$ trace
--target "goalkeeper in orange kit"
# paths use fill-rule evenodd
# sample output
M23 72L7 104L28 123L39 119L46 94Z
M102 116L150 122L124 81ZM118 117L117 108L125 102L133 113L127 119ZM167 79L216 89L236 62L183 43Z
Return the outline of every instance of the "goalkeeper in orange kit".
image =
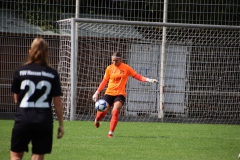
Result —
M100 92L104 89L108 82L108 87L105 93L103 98L107 103L107 109L103 112L97 111L97 113L94 124L97 129L100 125L100 120L103 119L109 110L112 105L113 107L112 112L112 116L110 122L110 126L108 136L110 138L112 138L115 129L117 125L120 111L125 101L126 96L126 92L125 90L127 81L129 76L131 76L136 79L143 82L150 82L152 83L159 82L155 79L150 79L143 76L139 74L132 68L128 65L122 62L122 57L120 53L116 52L114 52L112 56L112 64L110 65L106 68L104 77L97 90L93 96L93 100L96 102L98 99Z

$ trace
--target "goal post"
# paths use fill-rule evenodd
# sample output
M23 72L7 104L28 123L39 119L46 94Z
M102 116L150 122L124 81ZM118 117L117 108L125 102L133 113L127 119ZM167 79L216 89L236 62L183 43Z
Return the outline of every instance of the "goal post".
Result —
M95 112L92 97L103 77L105 69L111 62L110 58L113 51L117 50L123 54L123 61L133 67L136 71L144 76L157 79L163 83L159 84L152 84L139 82L130 77L127 86L127 98L120 115L121 120L132 121L164 121L176 121L205 122L210 120L217 123L222 122L227 123L232 120L233 121L239 118L239 92L237 89L240 74L236 64L239 60L239 39L240 35L238 26L208 25L187 24L152 22L146 22L115 20L74 18L58 21L60 30L60 47L59 64L58 69L63 87L64 118L71 120L94 120ZM166 37L165 42L163 40L164 33ZM108 114L105 119L107 119L111 116ZM163 50L165 50L165 56L163 56Z

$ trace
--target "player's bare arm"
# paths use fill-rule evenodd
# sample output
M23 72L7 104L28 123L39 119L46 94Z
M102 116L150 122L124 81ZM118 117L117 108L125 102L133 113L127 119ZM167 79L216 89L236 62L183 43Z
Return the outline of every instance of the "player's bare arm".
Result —
M59 126L58 131L57 138L62 138L62 137L64 134L63 118L63 113L62 104L61 97L59 96L55 96L57 97L53 97L53 101L55 108L57 116L59 122Z

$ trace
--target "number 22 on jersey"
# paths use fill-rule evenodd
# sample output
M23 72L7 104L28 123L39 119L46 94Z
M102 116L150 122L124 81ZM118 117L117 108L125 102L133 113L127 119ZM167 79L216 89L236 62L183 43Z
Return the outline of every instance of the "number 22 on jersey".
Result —
M29 88L29 89L25 94L21 102L19 107L22 108L36 107L37 108L48 108L50 107L48 102L44 102L48 97L49 92L50 94L51 88L51 83L50 83L47 81L43 80L37 83L37 85L35 85L33 81L29 80L23 80L20 87L23 91L27 85ZM42 94L35 102L33 101L29 101L29 98L35 93L36 89L40 90L45 86L46 88L45 93Z

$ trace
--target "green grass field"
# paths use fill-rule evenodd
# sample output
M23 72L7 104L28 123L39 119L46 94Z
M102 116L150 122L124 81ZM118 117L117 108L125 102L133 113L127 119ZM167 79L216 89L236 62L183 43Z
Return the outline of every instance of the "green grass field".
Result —
M162 123L156 122L152 123L142 122L119 122L112 139L108 139L107 135L109 126L109 122L102 122L100 128L96 129L93 124L93 122L87 121L65 121L65 136L61 139L56 139L57 122L55 122L53 149L51 154L47 154L45 157L46 160L233 160L238 159L238 155L240 152L240 126L238 125L187 124L167 123ZM0 160L6 160L10 159L9 153L11 132L14 122L11 120L0 120ZM29 152L24 154L24 159L29 160L31 156L31 152ZM31 151L31 144L29 147Z

